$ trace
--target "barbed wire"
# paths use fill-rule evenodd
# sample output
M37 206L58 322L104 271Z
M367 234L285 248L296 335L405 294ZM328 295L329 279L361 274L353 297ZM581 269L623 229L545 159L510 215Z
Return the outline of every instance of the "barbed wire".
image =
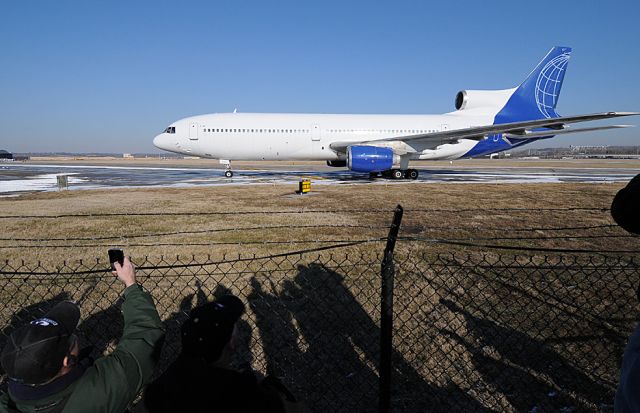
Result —
M640 254L640 250L608 250L586 249L555 248L539 247L511 246L488 244L481 244L470 242L445 239L415 237L398 237L398 241L414 241L438 244L445 244L477 248L496 249L526 251L568 253L600 253L604 254L608 253L631 254Z
M360 229L388 230L390 226L384 225L335 224L322 224L306 225L286 225L241 227L223 228L200 230L177 231L127 235L77 237L37 238L0 237L0 241L48 242L55 241L92 241L159 237L179 235L188 235L205 234L223 232L235 232L260 230L283 229L307 229L328 228L345 229L343 228ZM542 227L520 228L509 228L509 232L563 231L615 228L620 228L615 224L606 224L604 225L581 226L567 227ZM424 232L429 231L501 231L505 228L481 227L457 227L451 226L443 227L425 226L421 225L417 227L405 224L405 228L410 228L419 230ZM584 236L587 237L608 237L604 235L599 236ZM623 237L611 235L610 237ZM511 239L506 237L498 239Z
M444 231L448 230L457 231L505 231L505 227L490 227L470 226L466 227L446 226L447 227L439 226L435 226L403 224L403 228L425 231ZM614 228L621 228L616 224L604 224L602 225L579 226L563 227L544 227L508 228L508 232L523 232L546 231L559 231L584 230Z
M531 263L530 265L524 264L519 264L519 268L524 269L549 270L568 270L577 271L586 270L594 268L599 268L599 266L595 264L571 265L563 265L562 263L551 265L540 265L536 263ZM498 265L493 263L489 264L468 264L461 263L456 264L459 268L474 269L480 268L486 270L502 270L512 268L512 265ZM628 269L630 264L637 265L632 256L626 264L628 265L607 265L607 269L614 270ZM441 264L435 263L431 266L435 268L442 267L449 267L453 265L451 262ZM632 287L631 283L628 287ZM545 258L549 258L546 255Z
M241 262L267 260L290 256L294 256L340 248L382 241L386 239L370 239L368 240L362 240L346 242L332 245L280 253L260 256L247 257L243 258L239 255L237 259L229 260L211 261L198 263L176 264L172 264L152 266L140 266L135 270L144 271L179 268L200 267L227 264L232 264ZM58 272L52 272L10 271L0 270L0 275L13 275L54 276L84 274L99 274L112 271L110 267L109 268L97 269L82 271Z
M431 208L418 208L414 209L405 207L404 212L476 212L480 211L495 212L525 212L554 211L586 211L607 212L611 209L608 207L560 207L538 208L521 208L514 207L510 208L467 208L453 209Z
M115 213L87 213L40 215L0 215L0 219L43 219L78 218L121 217L150 216L212 216L219 215L223 216L234 215L255 215L288 214L349 213L391 213L394 209L344 209L340 210L332 209L326 210L278 210L242 211L196 211L174 212L149 212ZM452 209L430 208L405 209L406 212L442 212L453 213L486 211L487 212L521 212L562 211L570 212L577 211L609 212L609 207L564 207L562 208L470 208Z
M117 245L132 247L149 247L172 246L208 246L231 245L268 245L291 244L335 243L360 242L365 242L386 240L386 237L361 240L342 239L314 240L297 240L275 241L226 241L216 242L194 243L181 242L171 243L141 243L137 244L123 243ZM42 249L53 248L87 248L110 247L114 244L66 244L64 245L6 245L0 246L0 249L38 248Z
M161 236L186 235L203 234L221 232L236 232L252 230L291 229L337 228L341 229L348 228L371 229L389 229L389 226L362 225L352 224L316 224L314 225L287 225L265 226L240 227L200 230L186 231L179 231L156 233L141 234L114 236L82 237L50 238L29 238L1 237L0 241L24 241L37 242L60 241L89 241L115 239L122 239L141 238Z
M281 215L290 214L327 213L391 213L394 209L349 209L347 210L279 210L275 211L271 210L249 211L196 211L174 212L143 212L121 213L88 213L64 214L42 215L0 215L0 219L47 219L70 218L128 217L147 216L214 216L218 215L222 216L237 215L268 215L277 214Z
M471 237L449 238L441 238L450 241L487 241L510 240L514 240L516 241L521 240L525 241L544 240L573 239L592 239L615 238L631 238L640 239L639 235L629 234L597 234L595 235L569 235L547 236L527 236L511 237L507 236L501 237Z
M199 246L234 245L270 245L295 244L332 243L349 242L353 240L342 239L338 240L334 239L322 240L314 240L259 241L229 241L193 243L183 242L149 243L119 243L118 245L133 247L151 247L174 246ZM640 239L637 235L627 234L614 235L607 234L603 235L573 235L546 237L545 236L531 237L471 237L449 238L437 238L443 241L466 241L470 242L483 241L544 241L564 239L594 239L623 238ZM41 245L22 244L18 245L1 245L0 249L38 248L42 249L53 248L93 248L114 246L111 244L76 244L54 245ZM118 239L118 237L110 237L102 239ZM34 241L51 241L43 239ZM379 238L379 240L386 240L386 238Z

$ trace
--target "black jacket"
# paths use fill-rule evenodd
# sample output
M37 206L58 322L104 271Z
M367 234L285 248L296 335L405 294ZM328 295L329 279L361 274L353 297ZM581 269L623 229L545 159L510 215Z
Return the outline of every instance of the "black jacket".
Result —
M210 366L203 360L191 358L181 355L160 377L147 388L144 398L144 408L151 413L174 412L283 412L282 402L277 394L262 387L252 373L242 373L228 369Z

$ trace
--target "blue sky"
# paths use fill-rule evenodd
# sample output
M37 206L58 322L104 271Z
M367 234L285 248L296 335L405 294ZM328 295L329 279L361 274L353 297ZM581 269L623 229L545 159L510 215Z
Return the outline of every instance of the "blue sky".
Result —
M159 152L151 144L152 137L174 120L196 114L230 111L352 113L443 113L453 110L454 94L461 89L499 89L518 85L553 45L570 46L574 49L557 109L565 115L614 110L640 110L640 46L640 2L537 1L533 2L433 2L263 1L39 1L7 0L0 3L0 125L0 147L16 152L55 151L86 152ZM544 146L578 144L640 144L640 129L557 138ZM622 122L640 125L640 119L630 118Z

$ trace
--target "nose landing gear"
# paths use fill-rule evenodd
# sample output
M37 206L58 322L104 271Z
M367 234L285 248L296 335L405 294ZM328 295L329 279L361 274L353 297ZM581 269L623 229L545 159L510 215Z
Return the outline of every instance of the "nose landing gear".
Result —
M224 173L225 177L229 178L233 177L233 172L231 169L231 162L230 160L226 160L220 159L220 164L225 165L225 171Z

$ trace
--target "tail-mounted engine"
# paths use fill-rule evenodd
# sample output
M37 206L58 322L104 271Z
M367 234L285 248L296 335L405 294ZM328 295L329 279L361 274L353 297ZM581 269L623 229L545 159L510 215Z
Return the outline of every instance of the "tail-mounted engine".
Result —
M467 110L480 108L484 108L498 110L505 105L515 89L507 89L503 90L463 90L458 92L455 99L455 108L458 110Z

